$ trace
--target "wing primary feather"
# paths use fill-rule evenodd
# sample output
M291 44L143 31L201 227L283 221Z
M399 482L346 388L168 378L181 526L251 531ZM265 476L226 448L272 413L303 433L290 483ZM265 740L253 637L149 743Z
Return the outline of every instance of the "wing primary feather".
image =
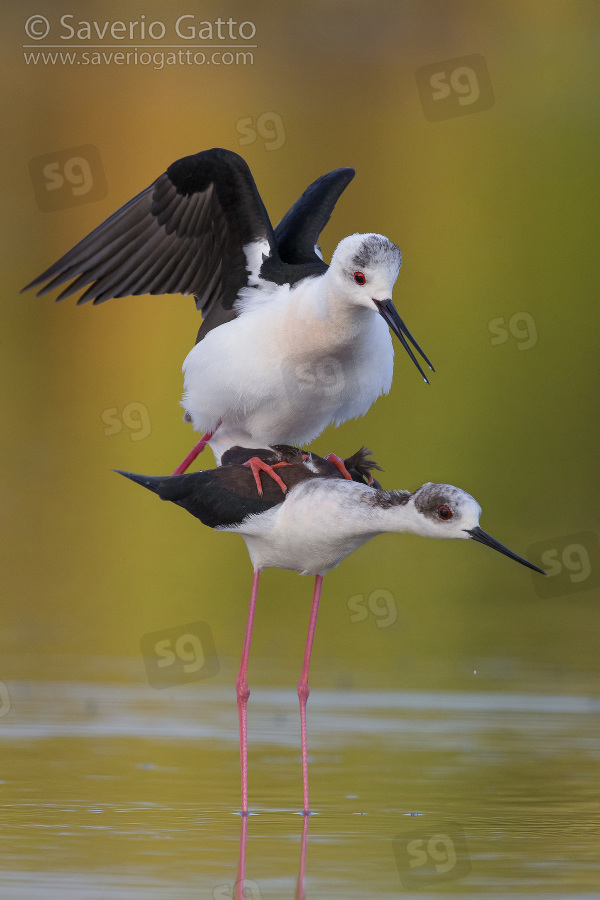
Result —
M280 258L284 263L293 264L313 262L321 259L315 251L320 234L328 222L337 201L356 173L350 168L340 168L321 176L307 188L274 229L274 233Z
M22 292L38 285L61 273L65 267L73 264L76 260L89 258L90 252L95 250L96 246L105 247L107 243L107 235L109 241L114 240L129 230L133 221L139 220L138 207L144 207L149 213L150 207L150 200L149 195L155 186L151 185L114 213L39 276L22 289Z

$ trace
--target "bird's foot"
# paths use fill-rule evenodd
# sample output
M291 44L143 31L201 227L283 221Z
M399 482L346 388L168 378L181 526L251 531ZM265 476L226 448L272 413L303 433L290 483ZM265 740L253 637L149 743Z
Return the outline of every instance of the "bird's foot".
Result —
M331 452L325 459L335 465L344 477L348 480L352 480L352 477L346 468L343 460L336 455Z
M242 465L250 468L253 474L259 496L263 497L263 491L260 476L260 472L265 472L278 484L284 494L286 493L287 487L283 481L274 470L280 467L290 465L286 462L280 462L270 466L258 457L253 457Z

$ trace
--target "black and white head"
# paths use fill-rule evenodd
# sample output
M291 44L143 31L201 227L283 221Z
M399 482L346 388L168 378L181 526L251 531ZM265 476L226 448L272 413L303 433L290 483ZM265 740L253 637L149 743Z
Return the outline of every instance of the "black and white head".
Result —
M391 302L392 293L402 262L401 252L395 244L382 234L355 234L345 238L338 245L331 260L330 273L348 301L372 309L376 308L376 303Z
M336 295L347 303L366 308L380 314L397 337L426 381L428 381L408 342L417 350L433 372L433 367L401 319L392 301L392 294L402 262L401 252L395 244L382 234L353 234L340 242L333 255L327 277Z
M412 517L412 531L422 536L440 539L473 539L494 549L525 566L545 575L543 571L511 551L480 528L479 521L482 512L479 504L472 496L461 489L447 484L426 483L411 495L407 502L407 507L412 505L414 513Z

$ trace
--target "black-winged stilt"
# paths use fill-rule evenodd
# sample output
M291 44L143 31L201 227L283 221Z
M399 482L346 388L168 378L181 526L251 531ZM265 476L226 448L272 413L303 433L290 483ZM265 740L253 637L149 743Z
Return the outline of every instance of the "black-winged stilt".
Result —
M380 234L356 234L342 240L327 267L316 244L341 193L355 174L351 168L336 169L313 182L274 230L246 162L232 151L212 149L178 160L151 185L127 203L27 286L43 294L70 281L57 300L86 288L77 303L144 294L192 293L204 319L195 345L184 362L184 406L187 418L204 436L173 474L181 474L208 442L218 460L231 446L259 447L276 444L308 444L327 427L365 414L376 399L391 389L394 354L389 325L427 382L411 346L432 366L400 318L390 298L402 262L399 248Z
M224 455L220 468L177 476L155 477L123 472L119 473L182 507L213 529L241 534L246 542L254 572L241 664L236 684L240 729L242 812L248 813L247 746L246 706L249 695L247 670L260 573L270 567L289 569L315 578L307 641L298 691L300 701L304 813L309 813L306 719L306 704L309 693L308 674L324 573L337 566L357 548L378 534L408 532L425 537L444 539L473 539L544 575L542 570L509 550L479 527L481 509L474 497L452 485L428 483L414 491L388 491L370 484L372 468L379 468L364 449L344 462L353 479L348 481L331 461L292 447L276 447L265 450L234 448ZM258 496L252 472L243 464L254 455L275 467L288 488L285 495L270 478L265 482L263 496Z

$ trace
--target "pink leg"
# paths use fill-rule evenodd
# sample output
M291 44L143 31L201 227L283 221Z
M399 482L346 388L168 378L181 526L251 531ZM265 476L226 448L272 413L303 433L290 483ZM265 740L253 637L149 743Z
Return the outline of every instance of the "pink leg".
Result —
M247 761L247 702L250 694L250 690L247 681L247 670L257 597L260 570L254 570L249 610L242 655L236 686L239 720L240 742L241 782L242 812L243 817L248 815L248 784Z
M304 815L309 815L308 772L306 717L306 705L309 694L308 675L322 586L323 576L317 575L315 581L306 646L301 676L298 686L298 694L300 706L301 728L302 762L303 777Z
M352 480L352 477L345 467L343 460L336 455L331 452L326 458L326 460L334 464L345 478L348 480Z
M204 449L206 445L214 435L221 422L219 422L213 431L206 432L190 452L172 473L172 475L179 475L185 473L191 464Z

